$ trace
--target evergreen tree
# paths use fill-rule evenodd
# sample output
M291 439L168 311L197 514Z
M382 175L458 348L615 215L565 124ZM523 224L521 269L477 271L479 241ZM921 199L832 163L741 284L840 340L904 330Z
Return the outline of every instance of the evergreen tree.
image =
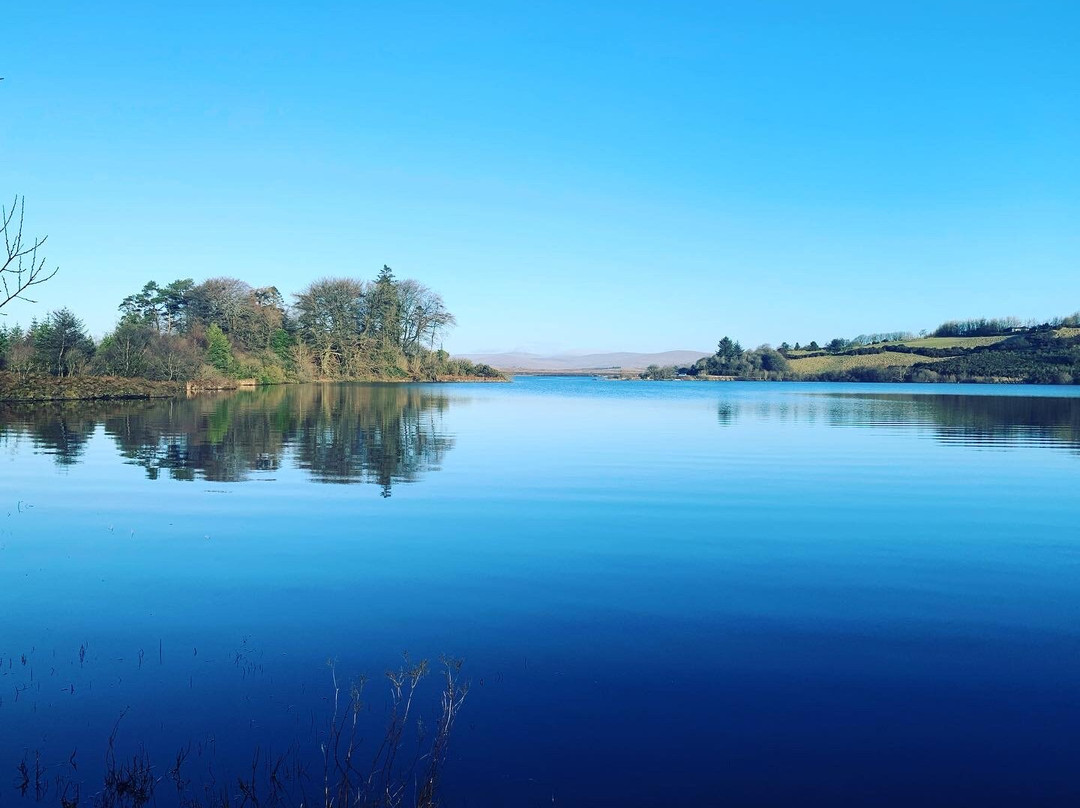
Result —
M214 323L207 328L206 335L208 344L207 351L207 359L211 365L221 372L227 374L231 372L234 366L234 360L229 340L218 324Z
M33 340L36 363L50 374L60 376L71 376L81 371L94 353L94 343L85 332L84 323L68 309L64 308L51 313L44 322L34 325Z

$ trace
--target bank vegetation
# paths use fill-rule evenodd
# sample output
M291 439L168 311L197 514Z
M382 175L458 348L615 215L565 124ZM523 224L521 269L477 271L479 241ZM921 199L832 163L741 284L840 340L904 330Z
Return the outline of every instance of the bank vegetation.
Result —
M815 340L805 345L784 343L775 349L768 345L748 350L727 336L720 340L715 353L686 367L649 367L640 377L646 379L841 381L868 382L950 382L1056 384L1080 384L1080 313L1043 322L1022 324L1014 318L949 321L929 333L895 332L833 339L821 345Z
M148 283L119 303L119 320L99 341L91 338L80 316L67 308L53 311L26 326L0 326L0 398L79 398L169 395L182 390L228 388L247 384L355 380L404 381L501 380L503 375L489 366L451 357L441 346L442 336L456 323L439 294L414 279L398 280L386 265L372 281L344 277L319 279L286 300L275 286L257 287L237 278L215 277L197 284L191 279Z

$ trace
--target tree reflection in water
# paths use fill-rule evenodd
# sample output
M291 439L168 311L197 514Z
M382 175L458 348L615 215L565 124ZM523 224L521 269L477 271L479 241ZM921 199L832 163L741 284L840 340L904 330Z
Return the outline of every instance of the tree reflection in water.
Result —
M140 465L153 480L163 475L175 480L242 481L253 475L290 467L305 469L315 481L330 483L375 483L387 497L396 483L417 481L427 471L437 470L454 443L442 424L450 399L435 388L420 385L310 384L267 388L181 400L0 405L0 441L30 440L36 451L54 456L56 464L68 466L81 462L92 438L99 430L112 439L127 462ZM759 398L721 398L717 406L717 422L727 428L738 428L744 417L761 421L820 423L839 428L862 427L909 430L948 444L995 448L1044 445L1080 452L1080 398L1018 395L973 395L894 391L831 391L818 388L806 394Z
M450 399L425 389L398 385L363 386L353 385L322 385L303 388L314 394L299 413L295 440L297 465L310 471L314 479L324 482L371 482L380 485L383 497L389 497L393 483L416 481L424 472L438 469L446 452L453 446L453 440L443 432L442 419Z
M774 399L723 399L718 403L717 418L721 426L731 426L744 416L753 416L762 421L820 423L840 428L881 428L919 431L940 442L974 447L1001 448L1041 445L1080 451L1080 398L1067 396L981 395L891 392L824 392Z
M145 469L151 480L164 474L174 480L243 481L258 472L271 472L290 465L307 470L315 481L330 483L375 483L388 498L395 483L417 481L425 472L437 470L454 441L443 430L443 415L449 404L448 397L430 388L410 385L313 384L284 386L180 400L14 405L0 406L0 439L9 440L29 437L36 449L55 456L57 464L78 464L92 435L99 427L114 440L123 458Z

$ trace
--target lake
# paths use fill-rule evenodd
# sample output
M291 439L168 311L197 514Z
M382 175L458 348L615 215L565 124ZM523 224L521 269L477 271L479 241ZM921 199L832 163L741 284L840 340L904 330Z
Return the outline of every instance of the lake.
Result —
M327 723L335 690L367 673L360 736L375 747L393 707L383 672L409 657L433 661L409 719L439 720L439 655L461 658L470 689L451 732L442 782L446 805L1059 805L1080 801L1080 399L1076 388L654 382L522 377L507 385L302 385L177 400L0 407L0 805L58 801L61 790L98 794L112 733L116 758L152 760L157 805L178 802L170 771L181 748L194 789L222 789L242 804L237 778L289 752L293 793L322 794Z

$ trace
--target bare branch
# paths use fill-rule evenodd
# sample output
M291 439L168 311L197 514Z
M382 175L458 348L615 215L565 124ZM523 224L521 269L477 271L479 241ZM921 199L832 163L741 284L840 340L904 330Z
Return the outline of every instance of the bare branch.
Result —
M28 302L37 302L23 295L31 287L44 283L54 277L59 269L45 270L45 256L39 256L39 251L47 241L47 236L33 239L32 243L24 243L24 221L25 199L16 196L10 210L0 205L0 231L3 235L5 254L0 256L0 308L13 300L18 299Z

